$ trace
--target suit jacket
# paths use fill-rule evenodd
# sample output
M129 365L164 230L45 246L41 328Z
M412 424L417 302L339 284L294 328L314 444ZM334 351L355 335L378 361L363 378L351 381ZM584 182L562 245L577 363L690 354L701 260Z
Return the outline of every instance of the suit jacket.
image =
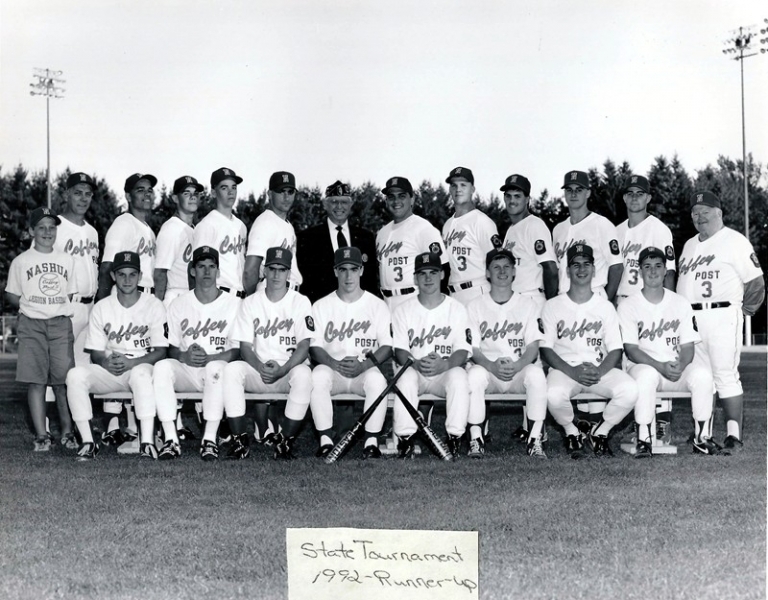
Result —
M297 233L297 265L303 279L300 292L309 298L312 303L338 289L338 284L333 270L334 262L334 252L326 218L322 224ZM378 280L378 265L374 234L362 228L350 226L351 244L362 251L364 264L361 287L381 298Z

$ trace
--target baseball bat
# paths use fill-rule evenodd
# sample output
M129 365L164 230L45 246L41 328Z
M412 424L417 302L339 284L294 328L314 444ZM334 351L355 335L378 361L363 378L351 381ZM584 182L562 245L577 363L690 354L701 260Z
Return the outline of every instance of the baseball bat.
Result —
M406 370L414 361L409 358L398 373L397 372L387 386L364 413L356 422L352 428L339 440L323 461L327 464L331 464L335 462L351 447L359 434L363 429L365 424L370 418L381 402L385 399L395 386L397 381Z
M417 425L417 429L421 434L428 447L441 459L447 461L453 461L453 456L442 439L436 435L434 431L427 423L419 411L412 406L396 386L391 387ZM372 353L368 353L368 357L379 369L386 377L381 364ZM410 358L406 361L406 365L412 364L414 359ZM398 375L404 370L405 365Z

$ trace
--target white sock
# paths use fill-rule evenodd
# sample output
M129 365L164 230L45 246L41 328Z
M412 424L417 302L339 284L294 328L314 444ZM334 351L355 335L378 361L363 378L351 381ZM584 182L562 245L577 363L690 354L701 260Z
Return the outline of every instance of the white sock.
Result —
M79 433L80 433L83 443L93 443L93 436L88 419L84 421L76 421L75 424Z
M573 435L577 435L580 433L578 429L573 422L571 422L565 425L564 426L565 434L568 436Z
M207 419L205 422L204 434L203 435L203 440L207 440L215 442L217 437L220 420L213 420Z
M173 421L165 421L161 423L163 429L164 437L166 441L170 440L177 444L179 443L179 441L176 427Z
M610 432L613 426L604 421L602 421L599 426L593 433L594 436L603 436L607 437Z
M140 439L141 443L152 443L154 446L154 417L150 418L141 419L139 423L140 425Z
M483 436L482 433L482 427L478 425L471 425L470 428L470 437L471 439L475 439L480 438L481 440Z
M176 423L176 427L179 429L183 427L183 424L180 411L177 414Z
M727 434L729 436L733 436L740 440L740 434L738 422L734 420L729 420L726 422Z
M540 437L543 427L543 420L539 420L537 421L529 421L532 425L530 430L529 439L535 439Z
M118 416L113 416L109 420L107 428L107 432L110 432L114 430L119 429L119 420Z
M644 442L648 443L652 443L652 438L650 428L650 424L637 424L637 439Z
M127 427L133 431L137 431L137 423L134 408L130 405L126 405Z
M328 445L332 445L333 443L330 437L326 435L321 435L320 440L320 444L321 446Z
M364 447L373 446L378 446L378 440L376 436L371 436L367 438L365 442Z

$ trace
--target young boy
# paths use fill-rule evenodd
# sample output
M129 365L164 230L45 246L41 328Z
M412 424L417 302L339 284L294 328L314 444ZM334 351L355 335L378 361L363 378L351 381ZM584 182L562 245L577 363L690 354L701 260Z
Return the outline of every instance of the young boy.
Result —
M51 439L46 432L45 388L50 385L54 391L61 425L62 445L69 449L77 449L66 397L65 384L67 372L74 366L74 336L72 326L73 307L70 301L76 289L72 257L62 252L56 252L53 248L60 219L48 207L40 207L33 210L30 217L30 233L33 239L33 247L17 256L10 265L6 294L9 304L19 309L18 332L19 345L16 380L28 384L28 401L35 433L34 452L50 451Z

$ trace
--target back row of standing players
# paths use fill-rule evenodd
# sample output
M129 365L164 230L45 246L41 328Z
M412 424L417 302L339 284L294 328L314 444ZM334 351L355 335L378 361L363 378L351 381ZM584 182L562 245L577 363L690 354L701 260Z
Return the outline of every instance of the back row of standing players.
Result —
M336 289L333 255L340 247L358 246L364 267L362 287L386 300L390 312L417 293L414 271L416 257L425 252L440 256L445 274L443 290L464 305L489 293L486 258L491 250L509 250L516 260L512 292L530 299L539 312L546 301L570 289L567 252L579 243L592 248L594 269L592 292L619 305L641 290L639 255L645 248L661 248L666 264L665 289L674 290L676 272L680 273L677 289L692 308L703 343L697 345L697 356L710 370L725 412L728 447L741 446L742 422L742 391L737 368L744 314L753 315L763 300L764 287L759 263L747 239L723 225L720 201L708 191L693 195L690 212L699 234L687 242L677 266L670 229L646 211L652 195L646 177L632 176L624 192L629 219L617 227L588 209L589 184L586 172L570 171L562 183L570 215L551 232L539 218L529 212L530 182L522 175L509 175L501 189L512 224L502 242L494 222L474 206L474 176L470 169L457 166L446 178L456 213L444 224L442 234L428 221L413 214L414 194L410 181L403 177L391 177L382 191L393 219L375 235L350 225L348 219L353 203L349 186L339 181L328 187L324 201L328 221L297 236L287 217L297 196L294 174L278 171L269 179L269 207L254 223L249 233L233 212L241 179L232 169L222 168L212 172L210 183L217 207L194 227L201 184L188 175L177 179L172 190L177 213L163 225L156 239L146 220L154 203L155 176L137 173L127 179L124 187L130 210L116 219L106 236L102 262L96 275L98 248L96 233L84 220L95 186L88 174L74 173L68 180L67 202L56 246L78 259L75 334L84 332L91 302L110 295L112 262L105 259L127 250L138 253L141 263L140 291L151 292L167 305L191 287L189 264L194 250L205 246L218 250L218 289L242 298L265 286L264 260L269 248L282 247L291 251L293 260L287 285L314 302ZM669 333L682 315L669 315L650 306L638 308L655 318L638 326L638 333L652 339L662 331ZM557 338L563 329L579 329L579 308L566 302L560 309ZM509 317L486 297L488 315L481 336L497 335L506 322L490 324L498 316ZM655 365L663 377L676 382L675 358ZM668 335L676 353L680 342L678 335Z

